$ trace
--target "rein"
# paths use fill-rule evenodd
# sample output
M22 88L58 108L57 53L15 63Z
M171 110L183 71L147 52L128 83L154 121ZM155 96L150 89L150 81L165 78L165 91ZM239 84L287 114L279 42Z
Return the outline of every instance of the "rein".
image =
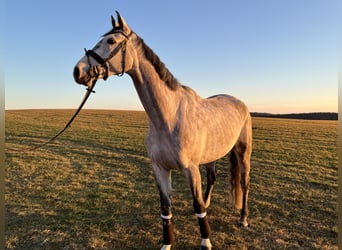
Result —
M71 118L69 121L62 130L49 140L41 144L23 149L19 150L20 149L15 149L11 148L10 150L20 152L32 151L40 148L46 145L51 143L59 136L69 127L81 110L86 102L91 93L96 93L93 90L97 81L97 80L95 77L92 81L91 86L86 89L87 92L86 93L80 105L73 116Z

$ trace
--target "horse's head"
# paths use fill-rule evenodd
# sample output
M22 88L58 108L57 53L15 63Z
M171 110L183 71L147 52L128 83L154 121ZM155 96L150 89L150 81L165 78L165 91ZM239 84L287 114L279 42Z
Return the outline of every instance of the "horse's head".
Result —
M133 58L129 50L128 51L130 37L133 33L119 13L117 12L118 23L111 16L113 29L106 33L103 37L92 50L85 50L85 54L76 65L73 72L74 79L78 84L89 85L92 79L102 79L106 80L109 76L122 74L130 70L133 65Z

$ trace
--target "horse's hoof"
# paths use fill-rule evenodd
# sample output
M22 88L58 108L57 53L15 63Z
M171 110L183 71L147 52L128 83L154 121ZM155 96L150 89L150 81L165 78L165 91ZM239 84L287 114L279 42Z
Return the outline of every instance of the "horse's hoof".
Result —
M238 227L248 227L249 225L247 221L240 221L237 223Z
M201 250L210 250L212 249L212 245L209 239L204 239L202 238L200 249Z
M171 249L171 245L163 245L163 247L159 250L170 250Z
M210 248L205 246L201 246L200 249L201 250L212 250L211 246Z

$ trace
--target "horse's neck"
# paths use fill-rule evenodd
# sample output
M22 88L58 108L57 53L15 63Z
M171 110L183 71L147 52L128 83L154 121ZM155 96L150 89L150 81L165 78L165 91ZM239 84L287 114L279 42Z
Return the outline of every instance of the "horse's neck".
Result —
M159 130L168 131L172 131L175 124L177 112L179 101L179 92L176 90L171 90L159 76L151 62L144 57L140 55L135 58L135 65L134 69L129 73L133 80L136 89L140 99L146 111L153 126Z

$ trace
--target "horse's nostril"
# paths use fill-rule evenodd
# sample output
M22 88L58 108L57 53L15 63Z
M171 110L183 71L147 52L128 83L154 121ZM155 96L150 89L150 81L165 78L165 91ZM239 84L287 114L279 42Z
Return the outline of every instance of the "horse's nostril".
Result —
M78 67L75 67L74 70L73 75L76 81L76 79L79 79L80 75L80 71Z

